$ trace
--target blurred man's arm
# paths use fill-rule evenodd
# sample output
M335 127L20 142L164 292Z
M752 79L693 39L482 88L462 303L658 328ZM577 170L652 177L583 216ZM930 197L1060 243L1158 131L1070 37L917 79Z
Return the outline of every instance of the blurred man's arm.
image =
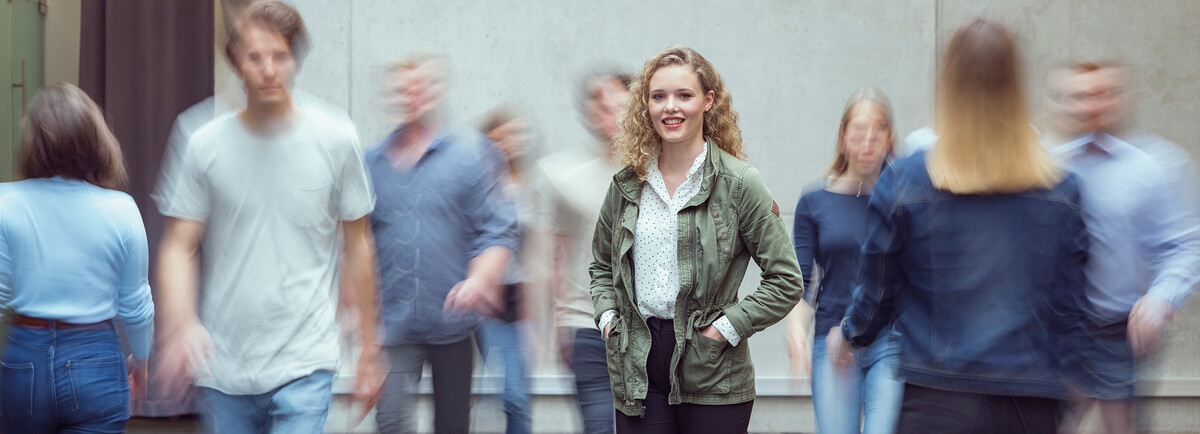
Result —
M199 253L201 243L206 227L205 223L172 217L166 217L165 227L158 254L157 273L155 291L160 320L167 335L173 335L185 326L200 325L197 314L198 294Z
M1136 302L1129 315L1128 334L1132 350L1137 354L1157 351L1161 346L1165 330L1186 299L1200 281L1200 207L1197 203L1197 177L1195 167L1189 155L1172 144L1163 144L1169 151L1151 152L1164 182L1144 199L1146 205L1140 215L1146 229L1140 233L1144 244L1151 253L1150 261L1154 275L1147 293Z
M503 311L503 284L506 268L518 245L516 217L512 206L497 189L498 181L486 164L481 164L481 173L467 174L470 193L462 207L475 235L471 247L472 257L468 263L466 279L456 285L448 295L444 306L447 311L462 310L472 310L485 315L494 316Z
M482 314L493 316L498 315L503 309L503 303L501 287L506 267L512 255L512 251L508 246L494 245L485 249L469 261L466 279L455 286L447 297L446 307L450 309L473 310Z
M199 251L206 227L205 223L166 216L165 227L158 254L157 279L153 292L156 299L157 317L161 323L162 372L171 384L170 389L181 397L186 393L187 385L195 376L208 374L205 360L212 352L212 340L198 318Z
M343 222L345 259L340 291L346 306L356 308L361 340L361 350L356 369L354 397L363 402L362 410L363 414L371 409L378 400L382 387L384 376L380 343L375 335L378 319L377 291L375 276L376 263L373 239L368 222L368 216L356 220Z

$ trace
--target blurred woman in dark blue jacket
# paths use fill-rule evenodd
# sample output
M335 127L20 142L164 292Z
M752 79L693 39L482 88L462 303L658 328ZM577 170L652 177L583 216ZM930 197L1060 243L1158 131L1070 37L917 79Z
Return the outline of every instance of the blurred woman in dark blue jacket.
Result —
M1028 123L1015 40L1009 31L996 22L977 18L960 28L948 45L938 80L934 129L941 138L933 148L896 162L885 170L876 184L866 217L867 238L862 248L858 284L839 333L830 333L830 347L840 362L848 362L850 347L868 346L894 317L900 351L899 375L906 382L897 432L1054 433L1071 376L1079 372L1077 355L1087 336L1082 331L1087 236L1080 212L1080 192L1076 177L1057 168Z

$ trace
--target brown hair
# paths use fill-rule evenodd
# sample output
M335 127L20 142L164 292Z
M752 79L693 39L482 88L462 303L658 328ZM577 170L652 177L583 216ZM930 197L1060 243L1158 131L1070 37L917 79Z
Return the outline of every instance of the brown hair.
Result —
M389 71L402 71L415 69L426 64L435 63L437 67L441 70L439 76L443 76L448 75L449 63L447 57L444 53L437 49L429 47L423 47L413 51L400 58L390 61L387 65Z
M301 65L311 46L310 39L303 20L299 13L292 7L278 1L271 0L255 3L246 8L229 28L229 34L225 49L225 55L231 66L236 69L238 64L236 55L242 41L243 26L251 22L269 27L278 32L287 42L297 66Z
M1020 61L1014 37L1002 24L986 19L975 19L959 28L946 49L937 84L937 103L935 111L935 130L941 138L928 155L927 168L935 187L957 194L1011 193L1054 186L1064 175L1055 165L1039 140L1029 121L1023 88Z
M615 142L615 150L623 163L631 167L642 181L647 177L646 167L651 158L657 158L661 141L651 122L647 103L649 78L659 69L668 66L685 66L696 74L704 92L713 91L715 96L712 108L703 114L703 135L711 139L719 148L732 155L743 160L747 158L742 141L737 112L732 108L731 96L720 76L710 62L688 46L672 46L652 56L634 78L628 100L618 122L619 126Z
M503 104L487 112L484 116L483 122L480 125L479 131L489 136L496 129L512 121L522 117L522 115L515 105L509 104Z
M592 85L594 82L607 80L618 80L628 92L632 84L633 77L619 68L611 65L599 65L593 67L587 71L579 81L577 90L578 106L581 112L586 112L585 106L587 101L593 97L592 92Z
M1051 79L1056 74L1066 73L1073 74L1084 74L1091 73L1103 70L1117 70L1127 75L1129 67L1124 63L1119 60L1111 58L1104 58L1092 61L1077 61L1064 64L1051 72ZM1056 101L1064 96L1060 94L1060 89L1052 82L1050 88L1050 97Z
M846 130L854 115L865 105L873 105L881 111L886 121L889 135L894 135L892 110L889 100L883 92L876 88L862 88L854 92L847 100L839 126L837 142L837 154L829 169L829 175L840 176L848 170L849 161L844 152L844 143Z
M20 179L47 178L57 176L82 180L104 188L117 189L123 186L126 181L126 171L119 143L107 126L101 109L78 87L64 82L45 87L34 97L29 111L22 123L21 149L23 154L18 171Z

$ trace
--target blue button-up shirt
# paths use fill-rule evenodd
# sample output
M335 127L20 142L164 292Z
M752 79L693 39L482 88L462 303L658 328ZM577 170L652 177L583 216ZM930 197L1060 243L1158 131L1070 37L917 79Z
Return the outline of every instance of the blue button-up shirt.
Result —
M448 344L467 338L477 325L477 316L462 314L444 314L443 308L447 295L454 286L466 278L468 261L490 246L516 247L515 218L508 210L497 205L494 194L498 179L488 143L475 150L473 144L459 143L465 138L443 132L435 139L413 167L407 170L395 168L385 154L401 132L396 131L365 155L365 162L377 195L377 205L371 217L381 277L381 295L380 300L385 345L416 344Z
M1124 321L1139 298L1146 293L1159 295L1179 308L1200 278L1200 218L1195 209L1185 204L1194 202L1177 196L1184 191L1172 186L1183 180L1171 179L1185 175L1170 171L1144 151L1110 135L1098 132L1089 134L1053 148L1062 163L1081 177L1083 200L1083 214L1091 239L1087 269L1089 296L1098 319L1113 322Z

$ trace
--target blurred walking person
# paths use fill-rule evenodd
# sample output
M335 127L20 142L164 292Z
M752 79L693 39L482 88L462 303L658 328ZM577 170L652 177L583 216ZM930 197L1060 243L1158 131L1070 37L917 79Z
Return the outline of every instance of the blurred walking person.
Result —
M614 429L614 410L604 343L593 319L594 309L589 290L588 265L591 261L591 236L613 174L621 169L614 154L613 144L619 114L628 97L628 85L631 77L614 68L600 68L589 73L580 81L579 94L580 113L588 130L595 139L579 146L572 146L540 159L537 164L540 179L539 200L549 229L553 235L553 269L551 281L555 296L555 321L561 358L574 372L576 395L584 432L588 434L611 434Z
M366 217L374 205L353 125L319 110L294 104L292 85L310 45L302 18L292 7L271 0L246 7L235 24L224 53L244 85L247 98L245 109L219 117L192 135L178 162L178 175L156 198L160 211L167 217L158 264L158 295L164 320L163 365L167 376L197 382L200 392L202 418L207 429L214 432L320 433L325 425L339 353L334 287L341 282L341 300L358 308L362 348L358 361L354 394L369 410L381 385L380 348L375 341L376 311L371 238Z
M499 192L505 161L494 143L476 132L448 121L443 106L448 92L447 61L439 53L417 52L390 65L385 84L389 106L397 118L398 127L365 156L366 165L380 199L370 221L377 239L381 289L383 339L390 367L375 418L382 433L414 433L417 386L427 360L431 366L434 391L434 425L436 433L464 433L469 432L473 359L472 337L478 327L481 315L496 316L504 309L503 294L505 271L517 245L514 215L504 206Z
M488 112L480 129L500 149L501 165L506 166L499 181L501 206L514 216L516 224L516 248L505 273L502 292L502 309L494 315L484 317L477 336L481 353L484 359L494 352L499 352L504 367L503 384L503 397L507 434L519 434L532 432L532 404L528 388L526 357L527 348L525 324L527 302L531 290L526 259L528 243L534 224L534 193L530 175L531 161L535 159L530 120L514 106L502 105Z
M843 322L829 337L830 352L838 363L849 363L851 348L868 347L890 323L900 348L899 373L905 384L897 433L1056 433L1069 384L1080 382L1080 356L1089 341L1083 329L1086 304L1084 293L1088 238L1080 208L1081 196L1078 178L1058 168L1029 124L1015 39L1005 27L991 20L975 19L959 28L947 46L938 79L934 129L940 138L935 146L889 165L876 183L866 216L867 231L854 294Z
M861 247L866 234L867 207L876 181L890 156L894 137L890 103L882 92L871 87L854 91L846 104L838 130L836 155L829 176L806 187L796 206L793 236L796 255L811 292L816 287L815 333L811 357L813 402L817 431L824 433L855 433L886 434L894 431L904 386L896 376L898 349L891 336L892 326L884 327L871 345L855 351L853 363L847 366L836 366L827 349L827 337L844 316L855 286ZM791 357L807 359L811 355L804 353L813 314L804 319L799 314L789 316L789 342L801 351L793 351ZM819 286L813 278L815 271L821 275ZM812 312L805 306L797 306L799 312Z
M11 323L6 329L7 349L0 374L0 431L11 433L89 432L122 433L130 416L131 380L136 392L145 387L146 363L153 335L154 307L147 278L148 251L146 234L138 208L131 196L118 190L126 181L126 171L118 142L109 129L100 109L83 91L73 85L61 83L46 87L35 97L22 125L20 181L0 184L0 311L12 311ZM119 316L133 354L126 359L113 322Z
M1084 217L1092 240L1087 267L1087 294L1092 303L1089 329L1099 344L1096 351L1086 354L1085 366L1090 378L1083 391L1087 399L1074 405L1068 428L1073 431L1088 408L1098 400L1101 418L1107 433L1135 433L1134 411L1135 367L1161 347L1165 330L1200 279L1200 212L1197 207L1195 167L1190 156L1173 144L1155 136L1126 130L1123 126L1131 96L1128 87L1128 69L1120 63L1082 62L1057 69L1052 74L1051 104L1055 109L1056 131L1063 141L1052 149L1066 167L1080 174L1084 197Z

